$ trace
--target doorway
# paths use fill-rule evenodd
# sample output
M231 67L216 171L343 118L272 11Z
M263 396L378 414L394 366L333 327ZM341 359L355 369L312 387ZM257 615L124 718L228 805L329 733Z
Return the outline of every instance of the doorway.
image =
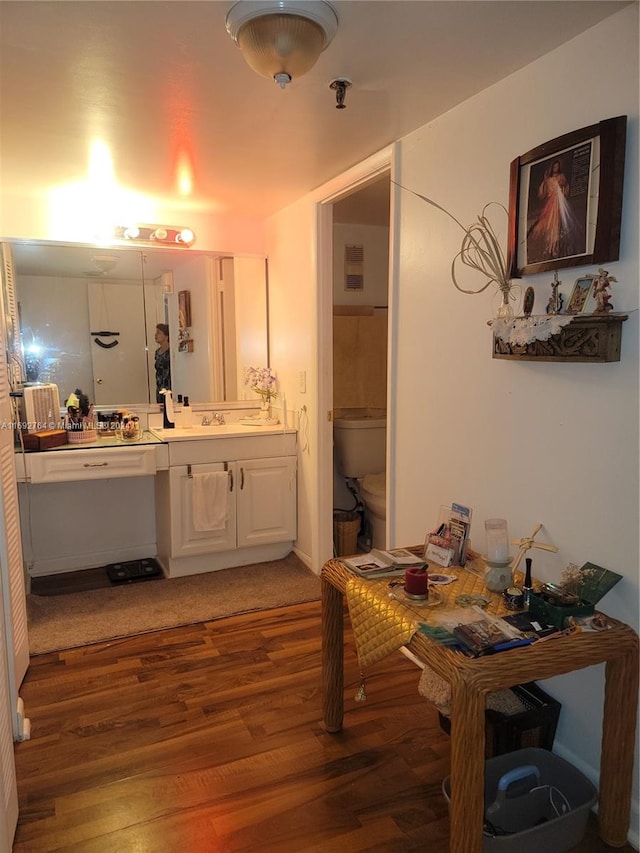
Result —
M333 463L333 508L334 556L357 552L368 552L372 546L386 548L386 446L390 215L390 175L388 171L336 201L332 207L333 274L332 279L332 337L334 444Z

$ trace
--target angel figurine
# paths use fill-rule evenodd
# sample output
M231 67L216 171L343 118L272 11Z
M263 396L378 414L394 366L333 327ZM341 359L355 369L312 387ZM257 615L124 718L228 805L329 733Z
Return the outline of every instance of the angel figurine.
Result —
M617 282L617 279L613 276L608 274L607 269L599 268L597 277L594 276L593 283L593 295L596 301L596 307L593 313L598 314L606 313L613 310L613 306L610 302L611 296L609 289L612 283Z

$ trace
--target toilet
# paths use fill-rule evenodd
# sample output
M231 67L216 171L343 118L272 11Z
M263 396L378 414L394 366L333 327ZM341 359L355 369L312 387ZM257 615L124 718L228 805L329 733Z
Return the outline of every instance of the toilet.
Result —
M353 409L334 418L334 446L337 470L340 475L357 481L361 499L372 530L372 548L386 548L386 414L383 410Z

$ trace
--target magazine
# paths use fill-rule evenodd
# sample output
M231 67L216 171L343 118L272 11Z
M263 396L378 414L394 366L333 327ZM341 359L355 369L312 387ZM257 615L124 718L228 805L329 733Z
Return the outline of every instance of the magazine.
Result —
M403 572L408 568L426 566L425 560L404 548L385 550L373 549L368 553L340 559L350 570L363 577L371 577L397 574Z

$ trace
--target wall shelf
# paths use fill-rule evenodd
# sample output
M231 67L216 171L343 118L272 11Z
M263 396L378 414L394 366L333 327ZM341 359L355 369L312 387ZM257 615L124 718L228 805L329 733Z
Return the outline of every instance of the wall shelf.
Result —
M502 359L539 361L598 363L615 362L620 361L622 327L622 323L628 318L628 314L611 312L603 315L590 314L574 316L570 323L546 340L536 340L523 345L513 344L503 340L493 333L493 358Z

